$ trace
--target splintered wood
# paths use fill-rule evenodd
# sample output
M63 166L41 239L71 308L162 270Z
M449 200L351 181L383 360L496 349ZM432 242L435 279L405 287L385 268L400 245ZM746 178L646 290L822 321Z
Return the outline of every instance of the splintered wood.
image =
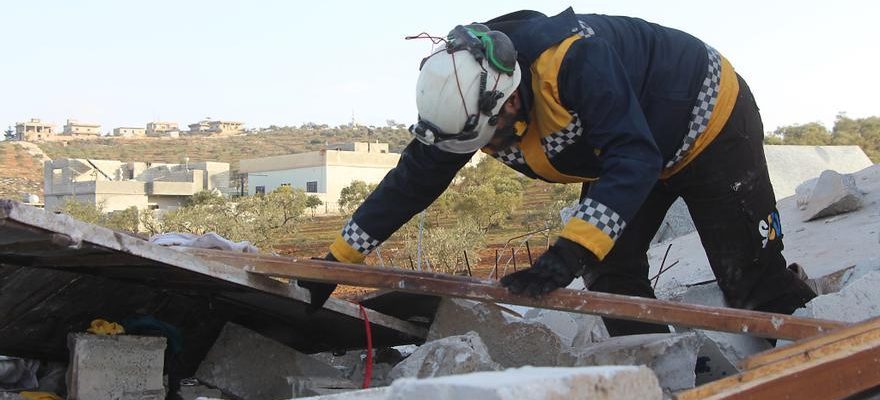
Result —
M511 294L495 281L441 274L312 260L299 260L285 257L236 253L208 250L193 250L190 252L207 259L240 267L255 274L282 278L310 280L358 286L391 289L400 291L544 308L625 319L737 333L744 333L761 337L796 340L816 335L846 325L839 322L806 318L744 310L694 305L660 300L595 292L560 289L538 299Z

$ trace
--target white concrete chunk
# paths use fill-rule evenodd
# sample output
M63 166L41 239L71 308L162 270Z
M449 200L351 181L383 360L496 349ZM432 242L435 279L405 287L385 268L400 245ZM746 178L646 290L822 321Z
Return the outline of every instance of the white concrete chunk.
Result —
M472 331L464 335L452 336L425 343L411 355L393 368L389 376L393 380L404 377L426 378L460 374L481 371L495 371L500 370L501 366L492 360L484 343L476 333Z
M695 368L697 356L701 343L696 334L691 332L678 334L655 334L635 335L616 337L583 349L579 350L573 354L576 358L574 366L628 365L645 365L653 370L659 380L661 387L668 390L675 391L694 387L695 379Z
M195 375L198 380L244 400L255 399L280 399L290 397L293 390L287 378L304 377L321 377L341 379L341 374L333 367L241 326L228 322L199 367Z
M571 365L572 361L560 339L551 329L544 325L536 322L525 321L516 317L503 315L501 308L493 304L457 299L444 298L441 302L427 337L428 341L450 336L465 334L474 330L484 342L492 359L503 367L508 368L528 365L543 366Z
M492 400L550 400L573 399L608 400L625 399L656 400L662 399L662 391L655 376L650 369L640 366L610 366L603 367L559 368L537 367L526 367L496 372L483 372L419 380L411 378L406 378L395 381L391 387L387 400L452 400L469 399Z
M825 170L819 177L807 201L802 220L807 221L857 210L862 207L862 194L859 190L852 175L844 175L832 170Z

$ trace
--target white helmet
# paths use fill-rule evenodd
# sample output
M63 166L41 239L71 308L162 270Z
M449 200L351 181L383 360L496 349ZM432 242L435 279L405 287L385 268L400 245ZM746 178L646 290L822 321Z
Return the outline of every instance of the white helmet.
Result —
M423 61L417 83L416 99L420 122L410 127L410 132L422 143L436 146L443 151L462 154L472 153L487 145L494 135L499 113L503 105L520 84L521 73L513 46L509 38L500 31L490 31L483 25L470 25L466 27L458 26L450 33L446 48L431 55Z

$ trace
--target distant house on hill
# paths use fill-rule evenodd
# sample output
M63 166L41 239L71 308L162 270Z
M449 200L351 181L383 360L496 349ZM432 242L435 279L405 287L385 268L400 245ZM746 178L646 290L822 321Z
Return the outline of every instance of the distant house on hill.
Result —
M83 122L69 118L63 128L63 135L68 136L101 136L101 124Z
M146 129L139 127L117 127L119 128L114 128L112 132L113 136L120 137L142 137L146 136Z
M192 195L203 190L218 190L223 193L227 193L229 188L229 163L201 162L181 164L130 162L111 160L71 159L59 159L44 162L44 186L45 208L52 212L70 198L75 200L103 206L107 212L124 210L133 206L142 209L172 209L178 207Z
M146 128L146 135L152 137L179 137L179 130L177 122L159 121L155 121L147 123Z
M55 130L55 125L41 120L37 118L31 118L29 121L16 123L15 128L15 136L17 140L31 142L36 141L51 140L56 135Z
M188 126L190 135L191 134L222 135L229 135L238 134L243 131L243 123L235 121L213 120L208 118L195 123Z
M369 183L378 183L399 162L400 154L389 152L388 143L372 143L357 142L335 145L328 145L326 150L278 156L240 160L238 171L246 176L246 195L269 193L281 186L289 186L302 189L309 194L315 195L324 202L323 212L330 213L339 211L337 203L342 189L357 179Z

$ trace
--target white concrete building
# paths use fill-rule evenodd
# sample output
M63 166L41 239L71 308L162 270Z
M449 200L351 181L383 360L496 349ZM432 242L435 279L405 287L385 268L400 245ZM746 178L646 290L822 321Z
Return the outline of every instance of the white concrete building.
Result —
M203 162L180 164L174 164L82 159L58 159L44 162L44 186L45 208L53 212L68 198L103 206L106 212L124 210L133 206L139 209L153 209L166 210L178 207L191 196L199 191L216 189L223 193L227 193L229 188L229 163Z
M366 143L360 142L327 146L331 149L296 154L241 160L239 164L239 173L246 174L247 194L268 193L281 186L287 185L318 196L325 205L318 210L326 213L338 212L338 201L341 190L355 180L359 180L369 183L378 183L399 161L400 153L390 153L388 143Z

